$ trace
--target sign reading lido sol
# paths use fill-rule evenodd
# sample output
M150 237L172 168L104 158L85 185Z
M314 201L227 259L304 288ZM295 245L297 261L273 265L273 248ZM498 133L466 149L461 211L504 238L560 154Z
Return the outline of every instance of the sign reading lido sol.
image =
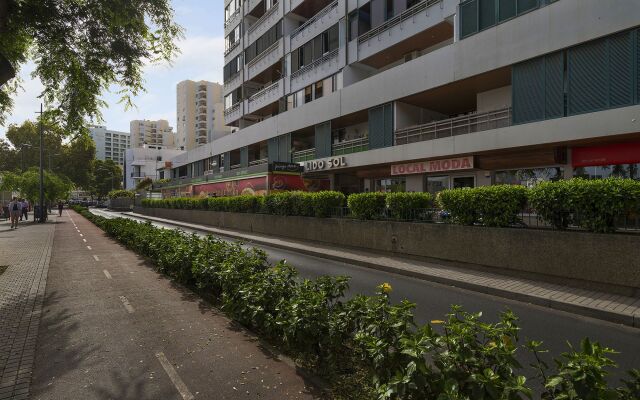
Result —
M304 163L305 171L317 171L344 167L348 166L345 157L333 157L327 159L308 161Z
M456 158L413 163L399 164L391 166L391 175L403 175L429 173L440 172L445 172L458 170L473 169L474 167L474 160L473 156Z

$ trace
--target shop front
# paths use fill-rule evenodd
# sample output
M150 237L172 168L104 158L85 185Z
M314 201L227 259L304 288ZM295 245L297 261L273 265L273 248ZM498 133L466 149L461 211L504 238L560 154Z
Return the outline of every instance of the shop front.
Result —
M446 189L457 188L474 187L478 185L478 172L475 168L475 160L474 156L467 156L453 158L398 164L390 166L390 174L393 179L403 179L405 183L404 191L420 192L424 191L434 194Z
M613 177L619 177L640 180L640 142L630 142L626 143L619 143L599 146L581 147L574 147L572 150L572 158L573 176L588 179L595 179Z

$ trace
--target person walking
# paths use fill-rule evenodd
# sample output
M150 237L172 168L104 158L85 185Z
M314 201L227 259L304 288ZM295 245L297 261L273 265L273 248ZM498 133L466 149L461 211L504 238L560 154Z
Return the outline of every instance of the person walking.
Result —
M24 216L25 221L29 220L28 219L29 204L27 200L26 199L22 199L22 203L21 201L22 207L20 221Z
M19 217L21 216L22 204L15 196L9 204L9 210L11 222L11 228L13 229L17 229L18 225Z
M58 205L59 217L63 216L62 215L62 213L64 205L62 201L60 200L58 201Z

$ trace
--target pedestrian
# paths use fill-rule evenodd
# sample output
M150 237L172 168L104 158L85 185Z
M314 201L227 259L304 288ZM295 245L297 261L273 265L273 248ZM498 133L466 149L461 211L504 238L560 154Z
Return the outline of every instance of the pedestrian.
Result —
M23 216L26 222L28 219L29 204L27 200L26 199L22 199L22 208L21 215L20 219L22 220Z
M58 205L59 217L63 216L62 215L63 207L64 207L63 203L60 199L58 202Z
M22 203L16 198L18 197L13 197L12 201L9 204L9 208L11 223L11 228L13 229L17 229L18 225L18 221L21 214L22 207Z

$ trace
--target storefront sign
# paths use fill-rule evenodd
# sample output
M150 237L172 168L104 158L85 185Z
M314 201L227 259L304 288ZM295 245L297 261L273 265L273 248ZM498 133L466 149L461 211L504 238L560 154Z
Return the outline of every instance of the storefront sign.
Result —
M445 172L458 170L473 169L474 167L474 160L473 156L469 156L465 157L455 158L450 159L436 160L422 162L391 165L391 176L400 175L421 174L426 173Z
M269 163L269 171L276 172L289 172L296 173L303 172L303 168L300 164L296 163L277 162Z
M345 167L347 166L346 157L333 157L327 159L308 161L304 163L304 168L306 172L314 171L318 171Z
M602 146L584 147L576 147L572 149L572 163L573 167L599 166L606 165L631 164L640 163L640 142L632 142L630 143L622 143Z

